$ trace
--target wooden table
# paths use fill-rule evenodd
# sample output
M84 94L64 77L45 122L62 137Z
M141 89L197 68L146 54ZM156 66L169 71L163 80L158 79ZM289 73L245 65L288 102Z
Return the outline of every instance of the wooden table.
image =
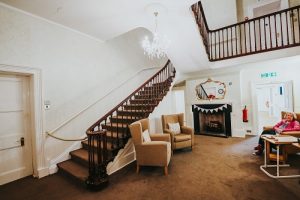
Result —
M291 165L285 164L279 164L280 158L279 152L281 144L282 145L289 145L293 144L294 146L293 142L289 141L280 141L276 140L276 137L267 137L262 135L261 138L264 139L265 145L266 146L269 144L267 143L275 144L276 146L277 151L276 156L276 165L268 165L267 162L267 151L265 151L264 156L264 165L261 165L260 168L264 173L270 177L275 178L300 178L300 175L291 175L281 176L279 172L280 167L288 167ZM274 175L270 174L267 170L267 168L273 168L276 167L277 169L276 175ZM300 148L299 144L297 142L297 146ZM281 136L284 137L286 136Z
M292 145L297 147L300 148L300 143L293 143Z

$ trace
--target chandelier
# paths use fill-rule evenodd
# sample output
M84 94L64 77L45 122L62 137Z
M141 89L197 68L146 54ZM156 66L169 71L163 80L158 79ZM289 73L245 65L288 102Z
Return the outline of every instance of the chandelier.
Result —
M161 58L166 56L166 51L169 45L169 41L166 36L162 36L157 33L157 20L158 12L154 12L155 20L155 29L154 31L152 40L150 40L148 36L145 36L144 40L142 42L142 46L144 50L144 54L149 56L150 59L157 58Z

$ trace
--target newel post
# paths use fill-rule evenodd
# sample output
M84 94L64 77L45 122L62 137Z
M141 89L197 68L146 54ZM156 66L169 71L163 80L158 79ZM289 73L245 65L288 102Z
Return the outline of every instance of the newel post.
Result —
M101 130L97 131L87 131L88 141L88 153L89 175L86 181L86 184L88 188L94 190L98 190L108 185L108 177L106 169L107 165L107 139L106 130Z

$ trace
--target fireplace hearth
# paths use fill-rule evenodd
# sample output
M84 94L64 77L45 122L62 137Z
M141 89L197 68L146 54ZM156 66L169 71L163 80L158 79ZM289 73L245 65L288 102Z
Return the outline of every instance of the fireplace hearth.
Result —
M232 106L229 104L195 104L191 106L193 107L192 108L194 120L194 124L195 134L207 135L223 137L227 137L231 136L231 119L230 114L232 110Z

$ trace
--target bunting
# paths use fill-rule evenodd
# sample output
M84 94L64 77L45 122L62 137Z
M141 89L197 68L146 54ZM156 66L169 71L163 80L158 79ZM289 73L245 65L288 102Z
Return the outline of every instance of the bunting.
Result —
M223 104L225 105L222 105L216 108L211 109L203 108L199 107L201 106L194 105L194 108L198 110L199 111L207 113L210 113L208 112L212 113L220 111L224 111L222 110L227 109L227 104Z

